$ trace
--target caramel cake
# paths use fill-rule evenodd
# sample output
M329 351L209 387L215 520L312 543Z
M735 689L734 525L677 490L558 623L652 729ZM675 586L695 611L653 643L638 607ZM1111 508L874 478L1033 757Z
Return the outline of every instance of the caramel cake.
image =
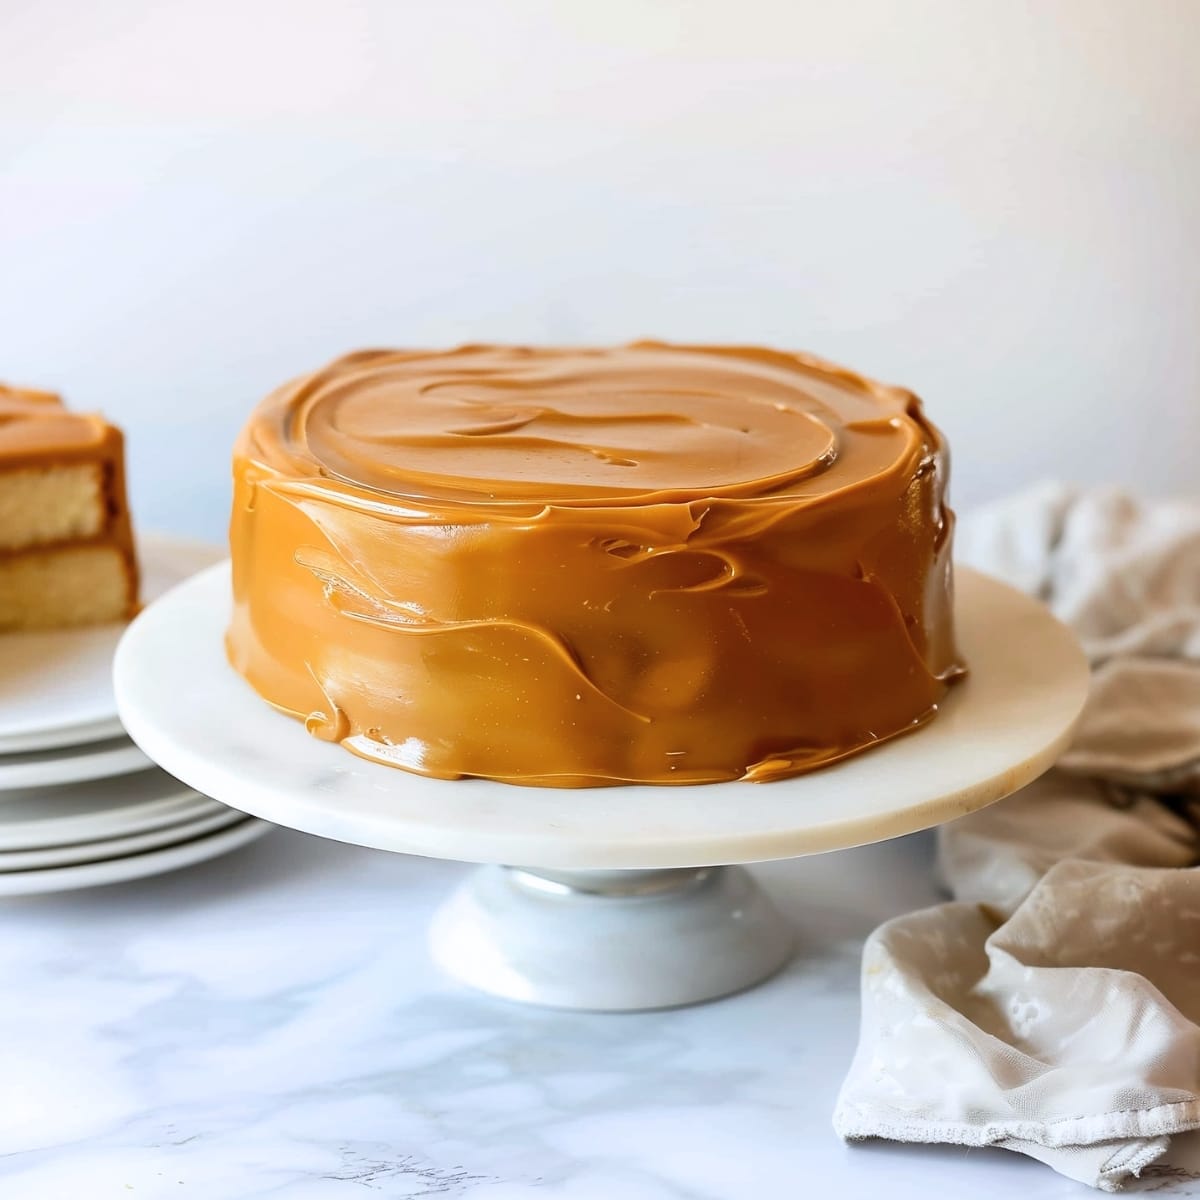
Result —
M0 386L0 631L103 623L131 616L137 605L137 570L125 490L123 440L120 431L98 416L69 412L55 394Z
M376 351L353 354L277 390L256 409L235 448L232 535L234 609L226 643L230 662L270 704L358 755L424 775L565 787L773 780L822 767L933 719L949 683L964 670L953 636L946 451L915 396L808 356L760 349L640 344L608 350L467 346L447 352Z

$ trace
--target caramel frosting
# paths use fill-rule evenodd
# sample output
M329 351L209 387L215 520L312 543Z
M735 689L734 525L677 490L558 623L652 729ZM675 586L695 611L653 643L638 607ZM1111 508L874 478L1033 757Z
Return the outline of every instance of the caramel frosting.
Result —
M232 535L235 607L226 643L231 661L265 699L360 755L426 775L558 786L777 779L837 760L926 722L962 666L953 639L946 447L914 396L805 355L741 347L699 347L642 343L610 350L467 346L447 352L372 351L350 355L273 393L255 411L235 448Z
M0 468L9 469L28 465L41 466L49 461L60 462L108 456L119 446L121 434L100 416L73 412L65 408L60 397L54 393L17 388L0 383Z

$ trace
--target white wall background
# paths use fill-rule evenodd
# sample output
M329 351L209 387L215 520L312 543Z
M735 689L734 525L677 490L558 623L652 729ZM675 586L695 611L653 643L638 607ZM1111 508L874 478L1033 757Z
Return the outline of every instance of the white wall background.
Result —
M960 508L1047 474L1188 492L1200 452L1200 4L1194 0L437 0L104 0L0 0L0 378L63 389L77 406L105 408L129 432L135 505L144 525L216 536L224 531L228 448L246 410L274 384L341 351L369 344L437 345L471 338L599 342L636 336L757 341L807 348L916 389L953 441Z

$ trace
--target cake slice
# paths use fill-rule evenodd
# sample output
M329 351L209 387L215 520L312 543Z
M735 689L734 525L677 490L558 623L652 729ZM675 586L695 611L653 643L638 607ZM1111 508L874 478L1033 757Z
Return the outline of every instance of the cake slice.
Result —
M125 487L123 438L121 432L98 415L69 412L55 394L0 386L0 631L92 624L129 618L137 607L137 573Z

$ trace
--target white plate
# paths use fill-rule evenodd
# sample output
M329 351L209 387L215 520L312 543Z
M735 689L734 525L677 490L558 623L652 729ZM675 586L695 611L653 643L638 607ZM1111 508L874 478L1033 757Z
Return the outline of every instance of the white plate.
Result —
M118 717L107 720L72 727L49 729L41 733L32 733L10 742L0 742L0 762L8 757L10 753L26 753L93 743L125 735L125 730ZM19 635L0 635L0 648L8 649L3 639Z
M147 769L153 765L141 750L124 734L115 738L83 745L0 756L0 792L18 789L56 785L125 775Z
M220 810L220 806L157 768L131 775L52 788L28 789L6 793L0 804L0 851L31 850L135 834Z
M90 862L103 861L174 844L221 829L245 819L245 814L223 807L221 811L209 813L198 818L190 817L151 831L66 845L19 851L0 851L0 873L38 869L46 869Z
M121 732L111 681L113 653L126 626L123 622L85 628L0 634L0 754L19 753L103 739ZM183 580L224 556L221 548L192 540L148 534L137 541L142 572L141 599L147 604Z
M272 824L254 819L245 819L229 827L174 845L114 859L46 870L34 870L0 874L0 896L32 895L117 883L171 871L220 856L241 847L262 836L273 828Z

